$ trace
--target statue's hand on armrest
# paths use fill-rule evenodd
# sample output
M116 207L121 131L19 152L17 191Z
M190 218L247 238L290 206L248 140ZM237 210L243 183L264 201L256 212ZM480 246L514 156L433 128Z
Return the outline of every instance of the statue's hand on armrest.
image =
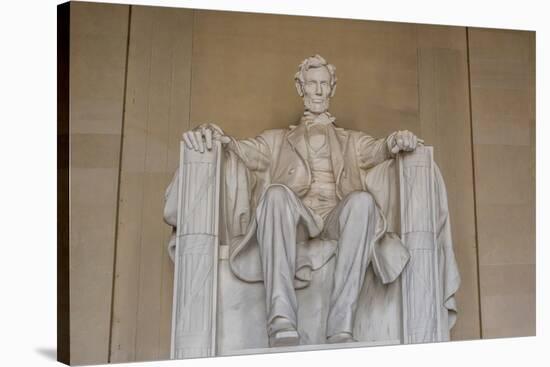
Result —
M409 152L414 151L419 144L424 144L424 141L408 130L402 131L397 131L389 135L386 141L388 150L393 154L397 154L401 151Z
M212 150L212 141L217 140L224 144L230 143L231 139L229 136L226 136L222 129L218 126L212 123L206 123L201 125L191 130L183 133L182 138L188 148L202 153L206 150Z

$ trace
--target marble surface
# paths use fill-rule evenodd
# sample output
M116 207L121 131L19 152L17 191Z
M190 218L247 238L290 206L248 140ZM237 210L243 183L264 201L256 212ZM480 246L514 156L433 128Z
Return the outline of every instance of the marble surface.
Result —
M236 139L225 134L220 127L212 123L203 124L183 134L180 173L167 191L167 198L177 196L177 237L169 246L175 253L177 283L175 287L173 349L188 348L187 352L171 354L173 358L216 355L235 351L270 347L285 333L300 333L292 342L301 345L321 345L338 332L344 332L342 340L371 341L400 340L405 343L447 340L457 312L454 296L460 282L452 248L444 183L434 162L432 149L421 146L423 141L408 131L397 131L384 138L376 139L361 132L337 128L327 108L336 88L336 69L318 54L303 60L295 76L296 89L303 100L305 112L299 124L286 129L268 130L254 138ZM217 245L209 252L210 260L183 261L178 253L186 248L208 248L195 240L206 235L221 241L224 247L218 275L211 269L212 259L217 264L219 255ZM186 157L195 157L208 172L223 166L221 177L191 172L185 164ZM224 193L219 201L216 194L203 198L198 194L213 185ZM221 232L205 230L209 223L217 222L219 215L223 224ZM180 245L181 233L193 234L186 246ZM199 296L191 291L199 280L205 285ZM176 334L184 328L192 340L177 339ZM202 330L189 330L197 320L204 320ZM223 163L218 154L221 144L225 153ZM327 193L332 192L336 200L326 200ZM183 304L188 312L178 313ZM400 190L401 203L395 198Z

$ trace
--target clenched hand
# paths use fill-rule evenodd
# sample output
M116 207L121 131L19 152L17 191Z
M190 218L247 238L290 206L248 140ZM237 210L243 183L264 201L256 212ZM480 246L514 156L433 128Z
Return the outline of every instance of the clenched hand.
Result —
M231 139L225 135L222 129L218 126L212 123L207 123L200 125L194 129L183 133L182 138L186 145L189 149L193 149L202 153L206 150L212 150L212 141L217 140L224 144L230 143Z
M409 152L415 150L418 144L423 144L424 141L408 130L402 131L397 131L393 133L388 137L387 141L387 145L388 149L391 153L395 154L401 151Z

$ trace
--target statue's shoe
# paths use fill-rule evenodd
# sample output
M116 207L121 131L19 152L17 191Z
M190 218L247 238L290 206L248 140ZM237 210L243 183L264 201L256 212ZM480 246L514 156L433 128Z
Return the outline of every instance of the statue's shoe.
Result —
M346 332L342 332L331 336L327 338L327 343L331 344L338 343L349 343L356 342L351 333Z
M299 345L299 333L295 330L282 330L277 332L270 336L269 341L271 347L282 347L295 346Z
M294 346L299 345L300 338L298 333L295 328L289 320L281 317L277 317L271 324L269 327L270 334L269 337L269 343L271 347L277 347Z

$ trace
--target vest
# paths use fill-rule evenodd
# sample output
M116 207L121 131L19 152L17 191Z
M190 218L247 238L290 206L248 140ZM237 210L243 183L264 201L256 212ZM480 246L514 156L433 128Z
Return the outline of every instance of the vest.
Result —
M315 213L325 220L329 213L338 203L338 198L336 194L336 184L331 160L330 149L326 135L326 129L324 129L325 139L323 145L318 148L318 150L314 150L310 143L309 133L306 133L306 144L308 151L308 161L311 169L312 179L310 189L302 199L302 202Z

